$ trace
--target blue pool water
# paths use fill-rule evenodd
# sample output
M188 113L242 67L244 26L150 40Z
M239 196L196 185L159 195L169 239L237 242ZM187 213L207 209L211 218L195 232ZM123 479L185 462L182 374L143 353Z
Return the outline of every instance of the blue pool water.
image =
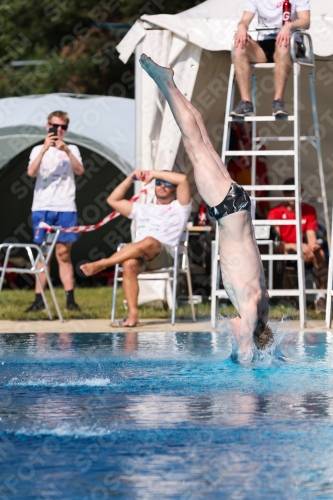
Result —
M95 500L120 498L127 499L289 499L331 499L333 494L333 337L329 334L286 334L281 343L281 351L293 362L283 362L276 358L266 359L247 369L230 360L231 345L227 334L169 333L141 333L127 332L116 334L30 334L0 336L0 499L66 499Z

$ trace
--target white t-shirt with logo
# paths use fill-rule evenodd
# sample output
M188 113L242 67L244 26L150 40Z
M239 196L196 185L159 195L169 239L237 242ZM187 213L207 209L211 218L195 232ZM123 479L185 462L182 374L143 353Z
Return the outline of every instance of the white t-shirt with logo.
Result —
M68 156L65 152L51 146L44 154L37 174L32 207L32 211L47 210L59 212L76 212L75 194L76 190L75 185L74 172ZM42 150L43 145L38 145L32 149L29 161L29 167ZM77 160L82 164L82 159L78 148L74 145L68 145L68 147Z
M254 13L258 13L258 28L268 28L272 27L280 29L282 27L283 5L284 2L280 0L246 0L244 11L248 11ZM310 12L310 0L291 0L291 20L294 21L298 19L297 12L309 10ZM259 32L258 40L262 40L272 38L276 38L278 31L273 31L266 30Z
M181 205L178 200L174 200L171 204L159 205L151 203L147 204L133 203L132 213L128 217L136 221L136 233L135 242L140 241L146 237L152 237L164 244L175 246L179 243L182 234L186 226L191 210L191 202L187 205Z

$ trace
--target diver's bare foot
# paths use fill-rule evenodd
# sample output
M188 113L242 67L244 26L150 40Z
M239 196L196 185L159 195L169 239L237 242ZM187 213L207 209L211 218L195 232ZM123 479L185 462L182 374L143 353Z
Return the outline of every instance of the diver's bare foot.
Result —
M128 327L135 327L138 323L138 317L130 317L130 316L123 322L122 322L121 326Z
M102 261L95 261L97 262L88 263L81 265L80 268L86 276L90 276L95 274L105 269L105 267L102 263Z
M170 68L166 68L158 65L149 57L145 54L142 54L139 61L142 67L155 82L159 86L162 84L169 83L173 82L173 77L174 71Z

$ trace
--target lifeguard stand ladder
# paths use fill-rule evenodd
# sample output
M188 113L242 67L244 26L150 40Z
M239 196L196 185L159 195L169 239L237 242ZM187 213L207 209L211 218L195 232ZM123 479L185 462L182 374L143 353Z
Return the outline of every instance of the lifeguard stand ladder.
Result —
M308 141L317 151L319 174L327 235L330 242L330 231L326 193L320 143L319 129L314 84L314 57L311 36L305 31L297 30L292 34L290 43L293 72L294 114L283 118L278 118L274 116L255 116L240 118L231 117L230 113L234 104L235 82L235 73L233 63L231 66L226 105L224 132L222 147L222 161L231 156L252 156L251 185L243 185L247 191L251 191L251 197L256 200L265 201L285 201L295 199L295 221L289 220L253 220L253 225L296 225L297 245L297 254L262 254L261 259L267 261L277 261L296 260L298 273L298 289L269 289L269 296L299 296L300 326L304 327L306 323L306 293L317 293L314 289L305 290L305 276L302 252L301 201L300 141ZM293 148L284 150L265 150L265 156L292 156L294 160L294 171L295 185L256 185L256 157L264 154L259 148L268 141L289 141L293 143ZM310 68L309 79L314 129L314 136L300 136L300 85L299 80L301 65ZM227 298L225 290L219 288L220 279L219 262L219 241L217 228L217 235L213 251L212 266L211 321L214 328L217 323L217 311L218 299ZM246 122L252 122L252 150L240 151L229 150L230 136L230 129L233 121ZM293 136L257 137L257 122L268 122L285 120L294 123ZM261 69L273 68L276 63L257 63L252 65L252 101L256 113L256 70ZM297 58L295 51L295 35L302 35L307 41L307 57ZM256 197L256 191L293 191L294 195L289 197L279 196Z
M333 285L333 258L332 251L333 245L332 247L333 233L333 211L332 213L332 220L331 237L331 241L329 261L328 270L327 289L326 312L326 326L329 330L331 328L332 318L332 299L333 293L332 289Z

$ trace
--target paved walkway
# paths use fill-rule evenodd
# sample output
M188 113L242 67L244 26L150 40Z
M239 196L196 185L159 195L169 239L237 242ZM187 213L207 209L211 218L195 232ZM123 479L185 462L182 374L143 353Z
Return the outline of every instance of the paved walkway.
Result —
M115 328L110 326L110 321L106 319L90 319L88 320L66 320L63 324L58 320L22 321L0 320L0 333L60 333L64 332L69 333L84 333L117 332L127 330L134 331L157 332L205 332L218 331L222 327L214 329L211 326L210 321L200 321L194 322L180 321L172 326L170 320L156 319L141 320L142 326L128 329L122 328ZM306 328L302 331L309 331L314 333L327 331L324 320L309 320ZM286 321L281 326L285 330L296 331L300 331L299 321Z

